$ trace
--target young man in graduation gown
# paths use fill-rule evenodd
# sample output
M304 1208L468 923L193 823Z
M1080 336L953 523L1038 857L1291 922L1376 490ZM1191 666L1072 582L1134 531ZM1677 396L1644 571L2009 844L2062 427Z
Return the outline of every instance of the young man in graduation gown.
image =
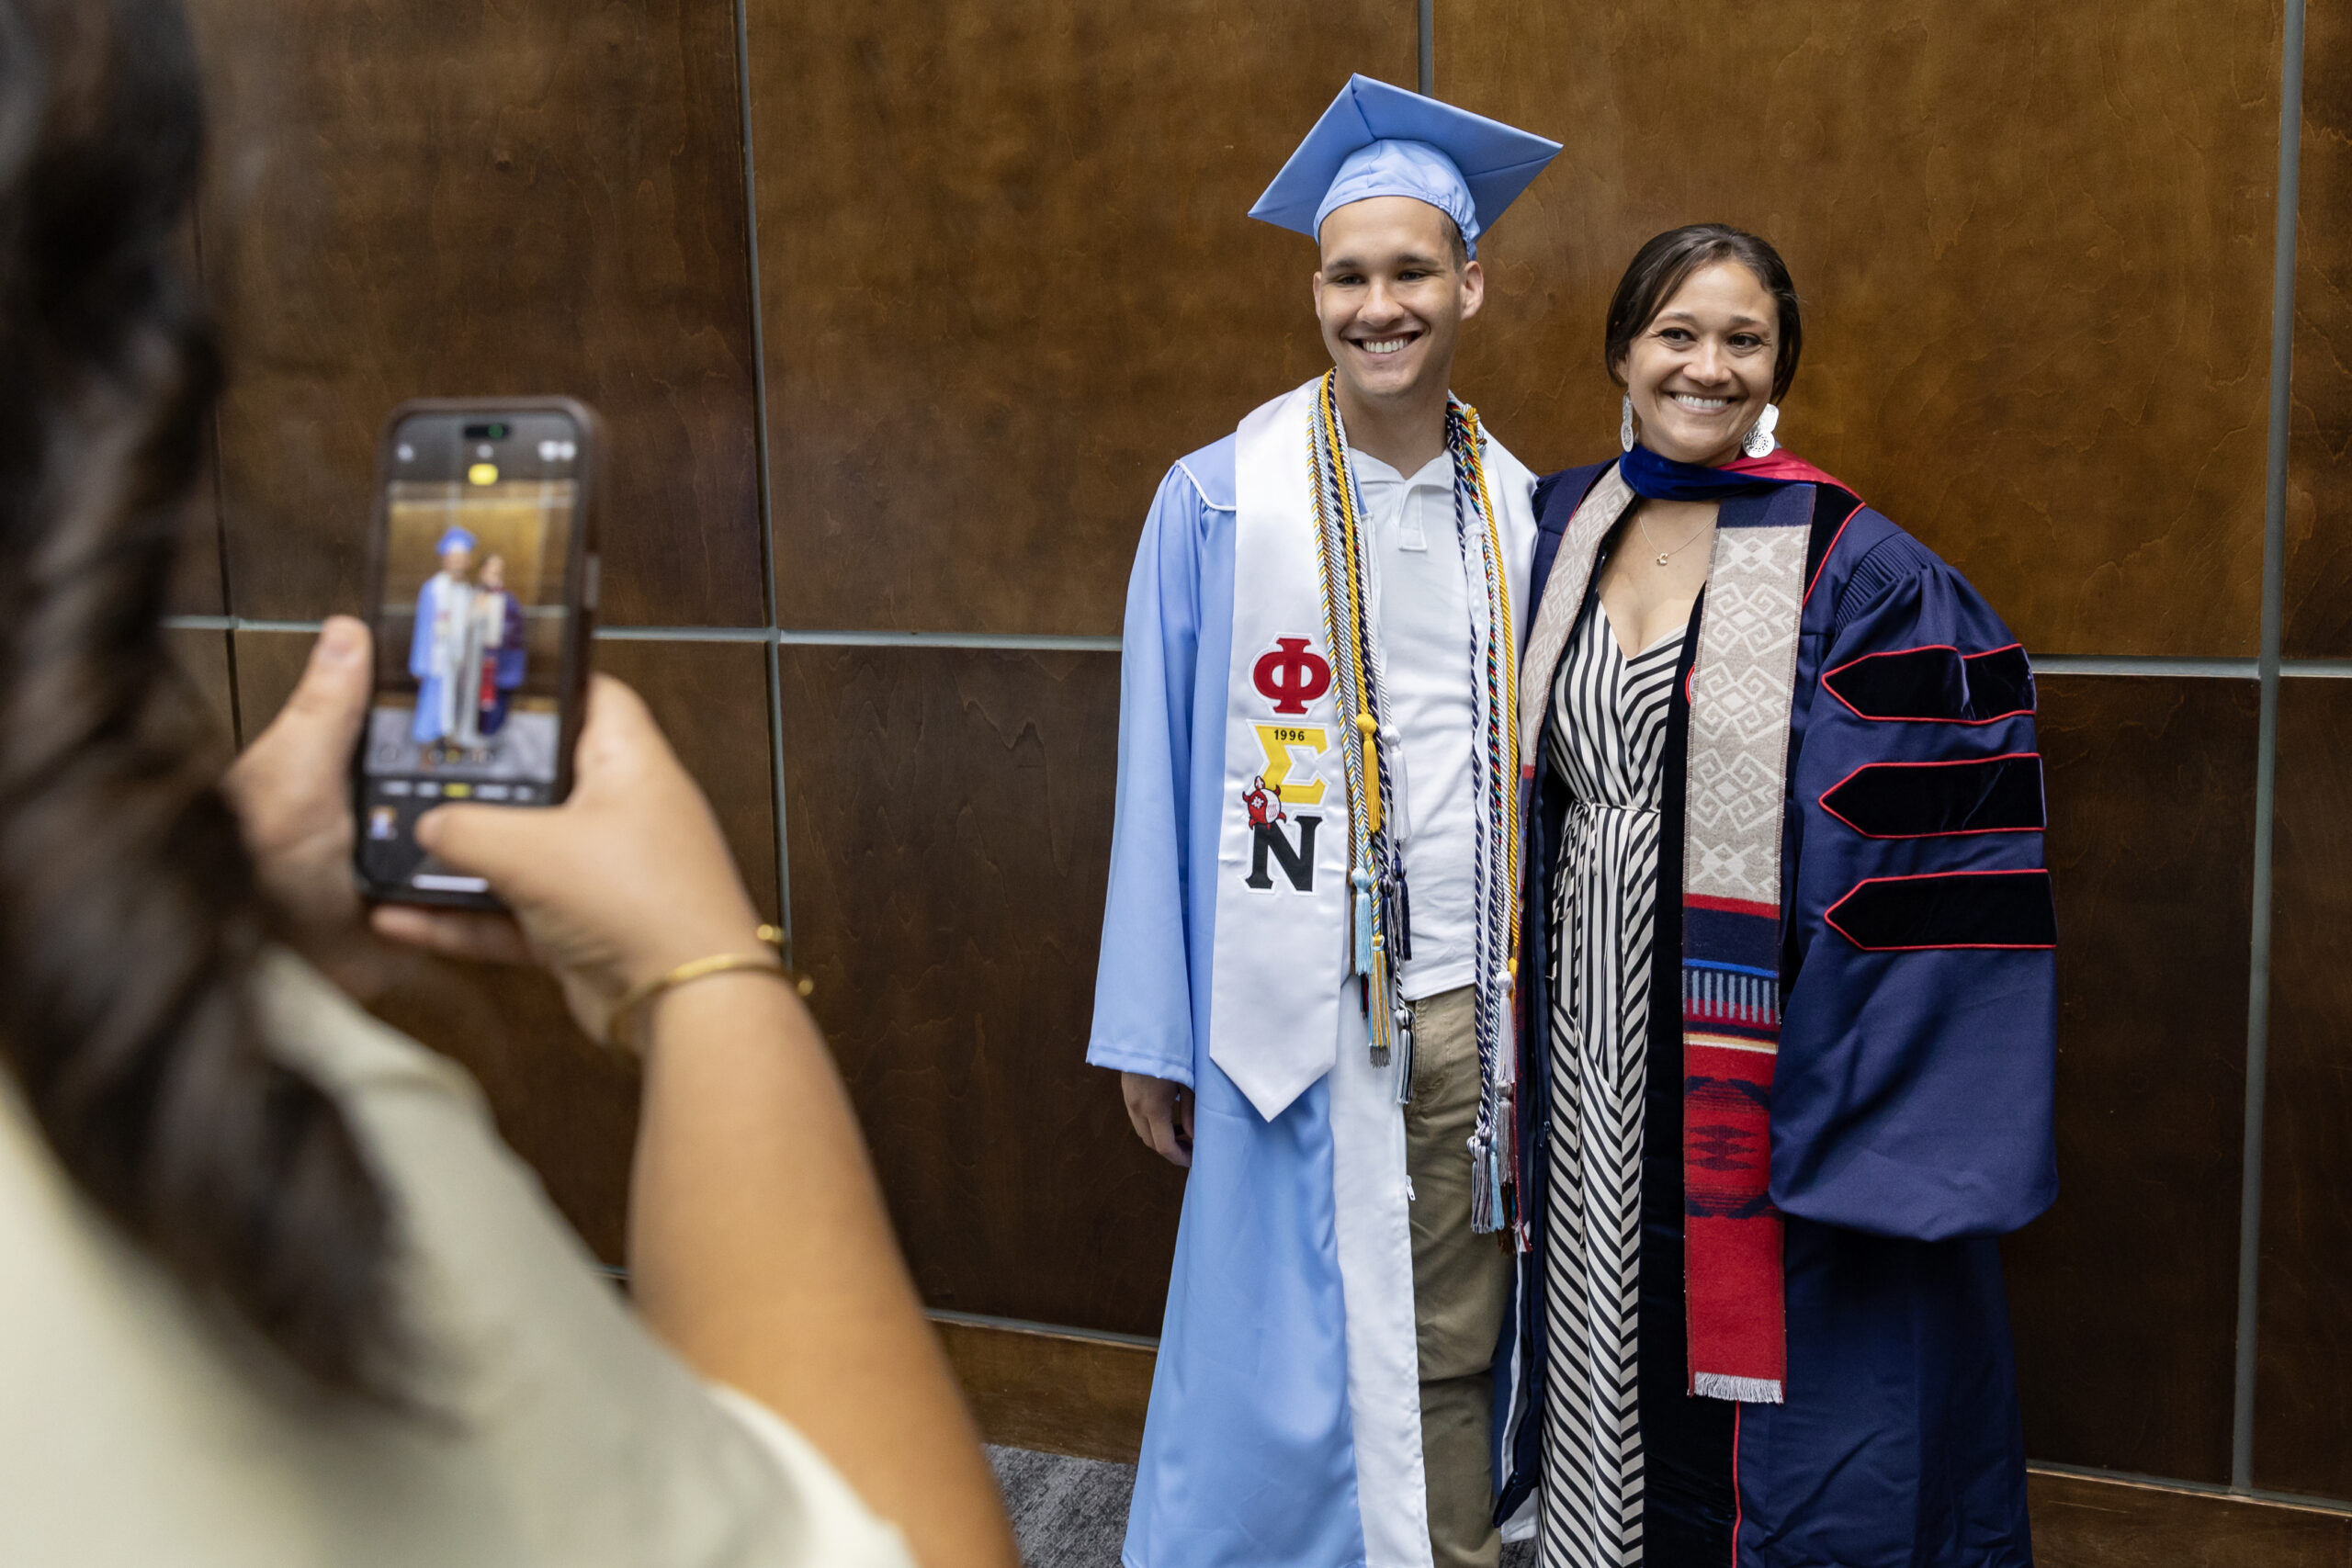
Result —
M1447 390L1458 328L1482 303L1477 238L1559 149L1555 144L1360 76L1345 88L1251 212L1319 241L1315 302L1335 369L1248 414L1235 433L1176 463L1162 484L1143 534L1126 610L1116 825L1090 1062L1118 1070L1139 1134L1190 1172L1125 1551L1126 1568L1419 1568L1494 1563L1491 1363L1511 1278L1503 1178L1512 1159L1511 1009L1518 812L1515 667L1534 527L1532 477Z
M447 745L473 727L466 711L473 698L469 649L479 642L474 612L477 591L469 580L472 553L478 542L467 529L452 525L436 543L440 569L419 588L409 663L410 674L420 682L412 725L412 739L422 745Z

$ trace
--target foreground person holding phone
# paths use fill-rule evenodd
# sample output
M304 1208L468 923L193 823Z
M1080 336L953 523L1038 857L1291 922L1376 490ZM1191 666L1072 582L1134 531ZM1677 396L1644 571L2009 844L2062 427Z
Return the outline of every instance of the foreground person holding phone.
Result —
M199 130L187 36L169 0L0 0L0 332L16 371L0 394L0 1558L62 1568L83 1564L802 1564L1001 1568L1014 1556L986 1464L896 1251L846 1100L815 1027L756 938L756 919L707 807L631 692L608 681L593 689L572 798L559 809L449 808L423 822L433 852L487 879L516 916L384 908L368 933L351 884L347 766L369 696L369 638L356 620L329 621L297 694L222 786L204 762L194 702L172 674L158 618L214 385L210 344L178 258ZM492 1130L474 1088L455 1066L371 1020L299 955L345 959L385 936L488 959L535 956L555 970L582 1026L603 1035L621 1000L643 994L623 1042L645 1057L645 1097L631 1197L632 1314ZM660 988L693 961L731 953L748 963Z

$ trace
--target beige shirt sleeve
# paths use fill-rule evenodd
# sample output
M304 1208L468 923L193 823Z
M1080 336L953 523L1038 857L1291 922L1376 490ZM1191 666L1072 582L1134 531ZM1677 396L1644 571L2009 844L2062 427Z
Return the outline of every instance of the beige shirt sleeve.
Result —
M398 1205L404 1311L422 1351L417 1392L428 1414L400 1416L320 1401L123 1242L67 1181L6 1079L0 1077L0 1257L9 1259L0 1324L0 1508L8 1561L77 1565L474 1565L912 1568L901 1540L791 1427L739 1393L707 1387L642 1329L518 1160L497 1140L471 1082L454 1066L367 1017L307 966L281 953L267 963L261 996L273 1044L341 1100Z

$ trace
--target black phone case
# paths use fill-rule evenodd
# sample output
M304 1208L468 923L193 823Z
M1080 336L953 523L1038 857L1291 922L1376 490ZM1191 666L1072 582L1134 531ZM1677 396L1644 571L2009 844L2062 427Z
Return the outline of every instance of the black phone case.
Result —
M550 804L567 799L572 784L574 752L584 710L598 590L598 529L602 509L604 424L594 410L578 400L559 396L507 399L416 399L403 401L389 413L380 431L366 571L367 618L381 656L383 590L390 520L389 501L396 432L406 418L416 413L457 413L492 419L523 413L560 412L571 417L580 433L579 502L564 576L564 601L570 612L560 672L558 760ZM366 801L365 755L366 727L350 764L350 797L355 825L352 868L361 896L373 901L497 911L505 907L492 895L430 891L379 883L367 870L356 829ZM375 676L371 667L371 706Z

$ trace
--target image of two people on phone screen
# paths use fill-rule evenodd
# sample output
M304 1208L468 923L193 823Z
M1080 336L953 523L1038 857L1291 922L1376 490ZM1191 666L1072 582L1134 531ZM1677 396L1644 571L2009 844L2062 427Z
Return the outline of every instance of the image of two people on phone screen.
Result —
M514 694L525 680L526 660L524 609L505 586L505 562L493 553L474 566L478 539L464 527L451 526L435 546L440 568L419 589L408 671L420 682L408 738L419 747L422 763L486 762L505 721Z

